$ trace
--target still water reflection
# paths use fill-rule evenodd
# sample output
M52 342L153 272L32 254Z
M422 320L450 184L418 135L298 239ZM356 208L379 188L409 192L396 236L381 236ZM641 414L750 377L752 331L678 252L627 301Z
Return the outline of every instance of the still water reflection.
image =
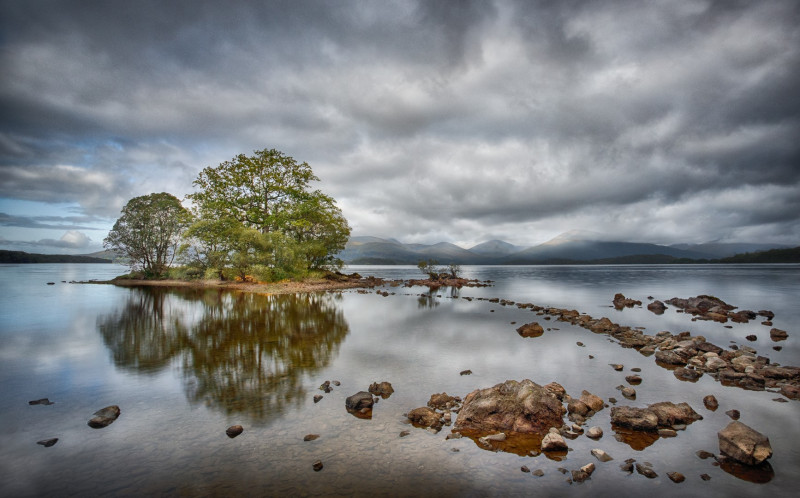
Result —
M237 293L213 290L191 290L151 287L133 289L121 307L98 317L97 326L118 368L145 374L155 374L177 360L182 366L187 397L193 403L202 403L228 414L242 414L259 423L266 423L280 416L288 405L300 405L307 394L302 382L303 375L312 374L328 365L348 333L348 325L332 294L270 295Z

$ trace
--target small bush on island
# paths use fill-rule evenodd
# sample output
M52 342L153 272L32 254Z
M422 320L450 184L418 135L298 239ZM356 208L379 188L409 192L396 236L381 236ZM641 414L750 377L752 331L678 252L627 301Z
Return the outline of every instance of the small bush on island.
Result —
M450 264L445 267L438 267L438 261L431 259L426 261L419 261L417 265L421 272L427 275L430 280L435 281L451 278L454 279L460 279L461 269L459 265L455 264Z

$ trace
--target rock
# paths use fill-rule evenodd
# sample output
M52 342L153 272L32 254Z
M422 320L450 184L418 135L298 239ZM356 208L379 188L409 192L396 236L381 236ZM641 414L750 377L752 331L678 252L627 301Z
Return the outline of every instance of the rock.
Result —
M326 393L330 393L332 390L331 386L331 382L327 379L323 384L319 386L319 389L325 392Z
M654 413L658 419L658 425L662 427L672 427L678 424L688 424L698 420L702 420L703 417L696 412L686 403L675 404L670 402L660 402L648 406L648 409Z
M740 414L739 410L733 409L725 412L730 418L734 420L738 420L740 418Z
M660 350L655 353L655 357L657 361L665 364L672 365L684 365L688 362L674 350Z
M616 293L612 302L614 306L617 310L621 310L625 307L631 307L639 305L639 307L642 303L641 301L627 298L621 293Z
M610 461L614 459L603 450L601 449L592 449L591 454L596 457L599 461L604 462Z
M307 442L309 441L313 441L319 438L320 436L316 434L306 434L308 435L304 436L303 441Z
M589 474L581 470L573 470L571 473L572 481L575 482L579 483L583 482L590 477Z
M314 403L317 403L324 398L323 397L322 395L314 395L313 399Z
M691 368L679 367L673 371L673 375L680 380L684 380L694 382L701 377L702 377L703 373Z
M723 368L726 368L728 365L726 361L718 357L711 357L706 360L706 364L702 367L707 371L712 371L710 372L716 371Z
M652 431L656 431L658 426L658 416L651 410L626 406L616 406L611 408L611 423L623 427L627 427L635 430Z
M37 444L41 445L45 447L51 447L57 443L59 439L57 438L52 438L48 439L37 441Z
M590 428L586 431L586 436L592 439L598 439L602 437L603 435L603 430L598 426L594 426Z
M537 322L533 322L523 325L516 329L519 335L523 337L538 337L543 335L544 331L543 327Z
M473 391L465 398L455 425L456 430L468 429L483 432L512 431L522 433L535 433L542 434L552 427L562 427L565 410L559 398L548 390L530 380L526 379L520 382L510 380L489 388Z
M800 399L800 386L785 384L781 386L780 392L788 398L793 399Z
M545 452L550 451L564 451L568 450L568 447L562 436L556 432L548 432L542 440L541 447L541 451Z
M622 386L620 390L622 395L627 399L631 399L632 400L636 398L636 390L631 387L626 386Z
M405 437L409 435L410 435L410 431L401 431L399 435L400 438Z
M703 450L697 450L696 454L700 459L704 460L709 458L714 457L713 453Z
M620 364L610 364L615 371L621 371L624 369L624 365Z
M711 479L711 476L707 474L701 474L700 477L703 481L707 481Z
M229 438L234 438L243 433L243 427L240 425L234 425L229 427L225 430L226 434Z
M658 300L656 300L649 304L648 303L647 309L652 312L658 315L659 315L663 314L666 309L666 307L664 303Z
M785 340L788 338L788 333L785 331L780 329L774 328L773 327L770 331L770 337L772 341L776 342L780 341Z
M668 472L667 475L669 479L676 483L681 483L685 481L685 476L679 472Z
M641 384L642 380L642 379L639 375L633 374L635 375L626 376L625 379L629 384L633 385L637 385Z
M453 407L457 405L456 397L450 396L445 392L437 394L432 394L426 406L428 406L434 409L444 410L448 410Z
M370 408L374 405L374 401L372 396L369 392L361 391L357 393L346 398L345 403L346 408L348 411L355 412L365 408Z
M564 397L566 396L566 392L565 388L556 382L552 382L544 386L545 389L556 396L560 400L558 401L563 401Z
M415 425L422 427L430 427L438 430L442 428L441 416L431 408L427 407L420 407L410 411L407 415L407 418L412 421Z
M567 407L567 412L571 415L576 414L584 417L590 412L590 408L582 401L578 399L571 398L568 402Z
M523 473L530 473L530 469L526 466L522 465L520 469Z
M630 369L632 372L636 372L637 373L641 372L641 368L637 367L634 367Z
M752 466L760 464L772 456L772 449L768 438L764 435L744 424L734 420L718 433L719 444L720 452L733 460L743 464Z
M103 428L114 422L120 416L120 408L116 405L111 405L95 412L93 418L89 420L88 425L93 428Z
M622 464L621 463L620 468L622 471L632 473L634 469L634 464L635 460L630 459L625 461L626 462Z
M757 341L757 336L752 334L745 336L746 340L753 342L753 341Z
M488 435L482 438L486 440L487 441L495 441L499 442L507 440L506 439L506 434L504 433L498 433L496 434Z
M322 470L324 466L323 467L323 463L319 460L312 464L312 467L315 472L318 472Z
M580 470L587 474L588 474L590 477L595 470L595 464L591 462L581 467Z
M658 433L659 437L666 438L675 437L677 436L677 432L672 429L664 428L662 429L658 429Z
M658 474L649 467L642 464L636 463L635 466L637 472L642 475L650 479L658 477Z
M389 397L394 391L391 383L383 381L379 383L375 382L370 385L368 389L370 393L385 399Z
M333 379L332 384L336 386L340 386L341 385L340 381L336 380L334 380Z
M468 369L469 370L464 370L460 372L460 374L461 376L470 375L473 373L472 371Z
M532 472L532 474L533 476L540 477L544 476L544 474L543 470L539 469L537 469Z
M585 390L583 390L579 400L583 403L592 411L597 412L603 409L604 405L603 400L599 397Z
M719 404L715 396L711 395L706 395L703 399L704 406L709 410L714 411L716 411L719 405Z
M55 403L51 402L48 398L44 398L42 399L35 400L31 401L28 401L29 405L51 405Z

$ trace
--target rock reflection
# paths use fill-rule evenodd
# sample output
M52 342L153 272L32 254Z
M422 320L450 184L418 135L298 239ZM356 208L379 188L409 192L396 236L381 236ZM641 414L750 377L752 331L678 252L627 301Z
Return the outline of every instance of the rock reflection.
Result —
M774 471L769 462L763 462L762 464L755 466L744 465L730 460L724 459L720 464L720 468L727 473L739 479L758 484L764 484L770 482L774 476Z
M148 373L156 372L178 357L182 362L187 396L192 403L204 403L230 414L244 414L257 423L267 423L276 418L289 406L302 404L307 396L303 384L303 377L327 366L350 330L332 294L262 295L210 290L182 290L155 288L131 289L131 295L121 309L98 319L98 327L118 367Z

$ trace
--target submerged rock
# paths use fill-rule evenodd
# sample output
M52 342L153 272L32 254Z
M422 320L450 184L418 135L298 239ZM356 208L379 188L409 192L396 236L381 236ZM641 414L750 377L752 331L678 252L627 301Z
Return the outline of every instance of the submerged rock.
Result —
M319 460L312 464L312 467L315 472L318 472L322 470L324 466L322 462Z
M618 311L626 307L640 306L642 303L641 301L627 298L621 293L617 293L614 297L612 302L614 306Z
M93 428L102 428L106 427L115 421L120 416L120 408L116 405L110 405L94 413L94 417L89 420L88 425Z
M774 328L773 327L770 331L770 337L772 341L776 342L786 340L788 337L788 333L785 331L780 329Z
M768 438L764 435L744 424L737 421L733 421L718 433L720 452L726 456L740 463L751 466L760 464L772 456L772 449Z
M555 394L530 380L526 379L521 382L510 380L492 387L474 391L466 396L455 425L456 430L474 430L480 432L512 431L516 432L545 434L551 427L562 427L565 410L561 402Z
M51 402L48 398L42 398L44 399L33 400L28 402L30 406L31 405L51 405L55 403Z
M57 443L59 439L57 438L52 438L48 439L37 441L37 444L41 445L45 447L51 447Z

